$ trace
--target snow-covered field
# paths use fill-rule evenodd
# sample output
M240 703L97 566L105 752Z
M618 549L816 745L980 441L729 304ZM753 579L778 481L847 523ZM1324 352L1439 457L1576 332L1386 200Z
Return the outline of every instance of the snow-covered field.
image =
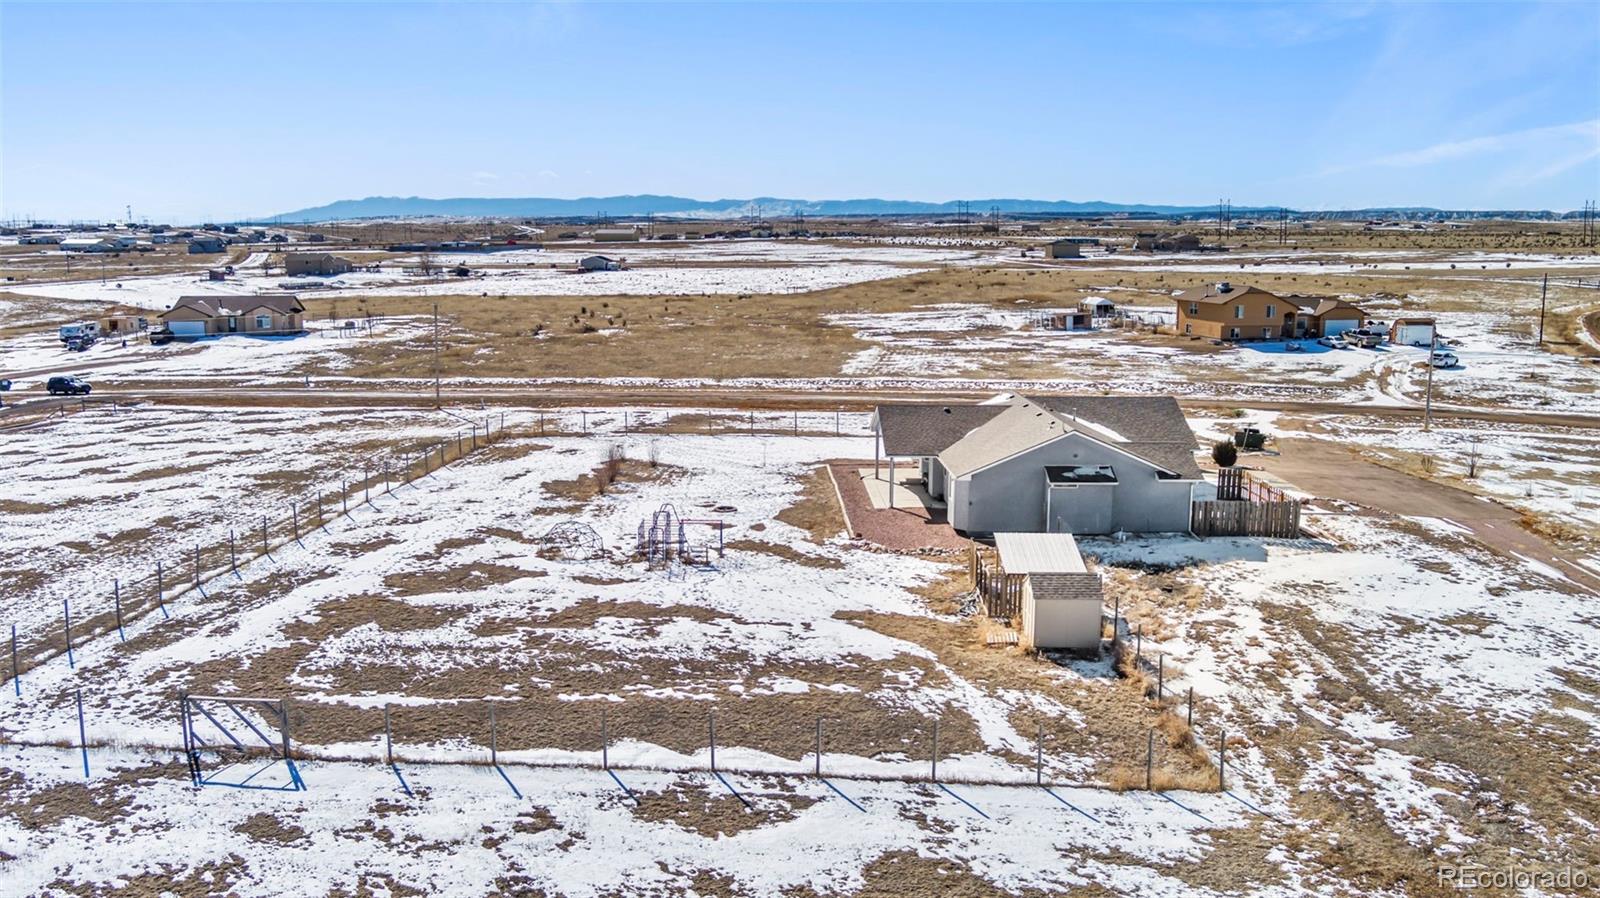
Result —
M868 453L862 437L619 434L620 409L587 417L606 437L517 435L353 509L295 542L167 601L170 620L153 611L104 636L77 639L73 666L59 656L23 673L20 696L0 695L10 740L76 743L75 691L82 690L88 739L128 748L91 750L95 801L138 805L114 828L82 829L83 817L26 823L14 811L72 778L76 758L57 749L5 747L0 763L13 813L0 813L0 849L10 881L98 884L160 869L181 849L189 870L240 856L226 883L239 894L321 894L384 874L443 893L479 893L505 872L505 859L563 842L560 863L518 864L532 884L568 894L599 894L621 883L676 894L702 869L756 893L803 883L831 890L857 887L888 851L945 859L1000 887L1062 888L1092 880L1125 892L1185 889L1160 867L1200 854L1216 829L1243 826L1253 814L1235 798L1117 795L1092 788L1030 789L1038 723L1048 735L1042 774L1059 783L1093 785L1105 761L1107 719L1086 717L1077 700L1129 704L1103 665L1024 664L1015 681L973 676L927 636L952 625L912 592L949 569L939 561L874 551L837 538L817 542L779 518L818 461ZM261 483L289 464L318 481L356 460L336 447L434 435L442 415L169 410L64 418L5 460L17 500L51 507L6 516L7 567L57 569L60 531L80 532L93 570L82 581L54 578L29 590L45 623L61 590L70 590L82 616L107 611L106 581L149 557L106 550L123 528L148 528L146 552L205 536L278 500ZM174 775L173 691L293 695L306 793L194 791ZM629 558L639 524L665 503L726 529L690 524L685 539L714 563L654 570ZM560 557L539 544L553 524L576 520L595 528L605 553ZM498 707L503 771L422 763L482 761L489 746L478 715L490 700ZM1020 784L941 788L905 782L929 771L930 721L941 721L940 778ZM373 716L382 704L397 706L396 750L413 796L401 794ZM598 494L577 489L615 445L633 459L614 488ZM811 778L814 717L829 719L825 765L855 804ZM610 712L609 756L638 803L594 766L599 756L599 712ZM717 708L721 782L707 773L706 708ZM658 808L701 808L695 789L710 791L704 828ZM869 839L838 827L862 813L887 820ZM310 833L270 847L258 838L261 828ZM749 793L750 810L717 811L732 788ZM358 830L376 812L389 837ZM81 858L85 838L104 849L97 862Z
M1213 351L1193 351L1175 339L1134 336L1123 330L1055 331L1031 326L1037 311L1006 310L978 304L946 303L898 313L841 313L828 316L829 323L852 328L858 338L873 344L846 363L842 374L869 376L975 377L994 373L1011 363L1026 364L1037 377L1053 370L1061 379L1123 391L1163 391L1192 396L1197 386L1253 384L1264 399L1272 390L1292 392L1295 398L1390 405L1420 403L1426 393L1426 349L1388 344L1374 350L1333 350L1311 341L1298 341L1302 351L1288 352L1284 342L1246 343ZM1600 367L1542 350L1503 314L1436 313L1440 333L1461 360L1459 367L1433 371L1434 402L1438 408L1488 406L1540 411L1600 414Z

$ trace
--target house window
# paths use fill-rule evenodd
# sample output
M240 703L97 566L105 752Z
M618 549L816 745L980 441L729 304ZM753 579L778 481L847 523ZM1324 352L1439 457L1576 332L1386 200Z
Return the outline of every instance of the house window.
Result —
M255 326L257 330L269 330L272 326L272 320L270 314L260 314L255 317Z
M1236 305L1234 308L1234 319L1242 319L1244 316L1244 309L1242 305Z
M1263 327L1262 330L1262 339L1266 340L1271 338L1272 334L1272 329L1269 327Z
M1238 339L1240 336L1240 329L1237 327L1231 327L1230 330L1230 339Z
M1186 323L1184 327L1184 333L1187 335L1192 333L1192 324Z
M1188 314L1192 316L1198 314L1198 303L1190 303L1188 307Z
M1266 316L1270 319L1276 319L1276 306L1271 304L1266 306Z

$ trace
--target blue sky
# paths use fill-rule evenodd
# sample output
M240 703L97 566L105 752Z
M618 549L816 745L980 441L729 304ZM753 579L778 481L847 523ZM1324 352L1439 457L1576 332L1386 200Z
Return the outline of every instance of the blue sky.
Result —
M1188 204L1283 205L1311 209L1384 205L1572 209L1600 191L1600 3L830 4L34 3L0 1L0 216L120 218L127 203L138 217L175 220L256 216L367 195L571 197L631 193L718 197L965 199L1004 197Z

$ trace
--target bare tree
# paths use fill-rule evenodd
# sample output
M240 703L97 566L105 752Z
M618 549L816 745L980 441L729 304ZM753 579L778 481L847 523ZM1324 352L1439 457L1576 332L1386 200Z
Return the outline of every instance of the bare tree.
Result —
M418 255L418 265L421 271L424 276L431 276L440 270L440 266L434 254L425 252Z
M1467 476L1470 479L1475 478L1479 461L1481 456L1481 445L1482 439L1481 435L1473 435L1469 441L1468 469Z

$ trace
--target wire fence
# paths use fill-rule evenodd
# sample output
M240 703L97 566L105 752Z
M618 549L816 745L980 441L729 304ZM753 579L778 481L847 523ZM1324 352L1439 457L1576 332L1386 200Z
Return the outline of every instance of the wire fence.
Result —
M146 572L131 577L115 576L105 595L63 598L57 628L20 638L16 623L10 623L9 668L0 674L0 687L17 681L31 669L60 658L76 667L75 648L92 639L113 634L126 643L128 625L153 615L170 618L168 603L194 592L204 597L207 584L223 577L241 578L251 563L291 543L303 546L305 539L328 531L329 524L350 513L352 505L370 504L373 496L388 493L503 438L504 413L469 421L467 428L444 440L410 443L359 456L361 471L332 484L302 489L287 498L280 513L242 521L229 506L220 506L216 517L233 522L225 533L152 552Z

